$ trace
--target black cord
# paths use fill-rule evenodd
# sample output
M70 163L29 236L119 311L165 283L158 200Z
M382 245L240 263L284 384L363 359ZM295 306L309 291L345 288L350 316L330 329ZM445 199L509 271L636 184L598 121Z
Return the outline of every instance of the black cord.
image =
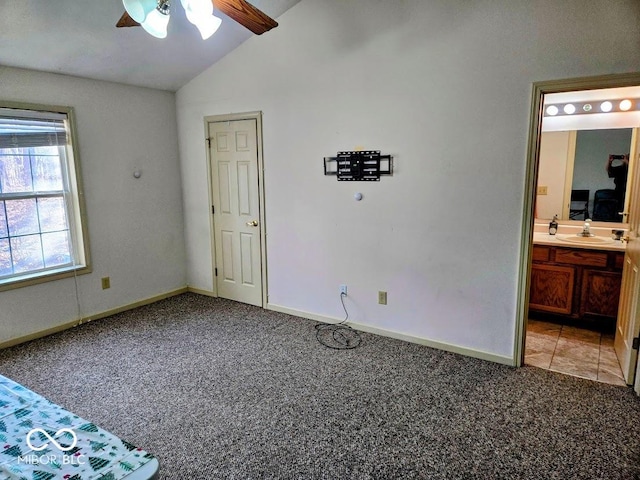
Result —
M345 318L340 322L333 324L319 324L315 326L316 332L316 337L319 343L329 348L341 350L349 349L353 349L357 347L361 344L361 338L358 332L354 330L346 323L349 317L344 301L345 293L341 292L340 298L345 314Z

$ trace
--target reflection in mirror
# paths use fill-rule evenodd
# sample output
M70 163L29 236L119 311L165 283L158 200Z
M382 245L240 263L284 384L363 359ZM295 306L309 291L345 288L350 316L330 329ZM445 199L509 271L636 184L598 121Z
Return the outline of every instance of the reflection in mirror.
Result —
M618 213L624 210L627 183L628 163L628 155L630 151L632 133L632 129L605 129L603 130L583 130L577 132L573 178L571 191L584 190L589 192L587 208L590 213L587 217L597 221L622 222L622 216Z
M540 219L551 219L555 214L562 220L584 220L591 217L594 221L617 222L627 221L618 213L624 211L626 197L628 162L631 146L633 129L628 128L612 129L557 131L543 132L541 136L536 217Z

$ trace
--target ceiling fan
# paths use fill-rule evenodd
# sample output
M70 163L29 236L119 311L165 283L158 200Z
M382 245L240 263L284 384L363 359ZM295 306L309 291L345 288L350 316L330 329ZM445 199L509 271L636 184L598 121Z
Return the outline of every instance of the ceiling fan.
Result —
M255 34L260 35L278 26L277 22L260 10L244 0L180 0L190 22L197 26L204 40L209 37L219 28L221 20L213 15L213 7L223 13L248 29ZM169 19L170 0L123 0L125 12L117 23L115 27L129 27L142 26L149 33L159 38L165 38Z

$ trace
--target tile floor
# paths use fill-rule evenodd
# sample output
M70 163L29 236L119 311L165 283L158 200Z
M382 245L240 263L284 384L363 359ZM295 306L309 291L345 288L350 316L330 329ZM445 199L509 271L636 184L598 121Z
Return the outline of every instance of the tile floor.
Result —
M525 357L525 364L557 372L621 386L626 385L614 350L614 335L563 325L536 320L529 320L527 331Z

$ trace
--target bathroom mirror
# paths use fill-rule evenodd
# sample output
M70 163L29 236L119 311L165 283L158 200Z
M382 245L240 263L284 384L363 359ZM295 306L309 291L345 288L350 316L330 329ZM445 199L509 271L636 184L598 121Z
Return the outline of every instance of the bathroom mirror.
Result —
M627 173L636 165L630 165L628 160L632 147L633 128L612 128L606 129L559 131L549 131L541 133L540 155L536 209L536 218L549 221L556 214L560 220L571 220L584 221L587 217L597 221L621 223L628 220L618 212L625 212L628 195ZM609 162L609 155L628 158L616 158Z

